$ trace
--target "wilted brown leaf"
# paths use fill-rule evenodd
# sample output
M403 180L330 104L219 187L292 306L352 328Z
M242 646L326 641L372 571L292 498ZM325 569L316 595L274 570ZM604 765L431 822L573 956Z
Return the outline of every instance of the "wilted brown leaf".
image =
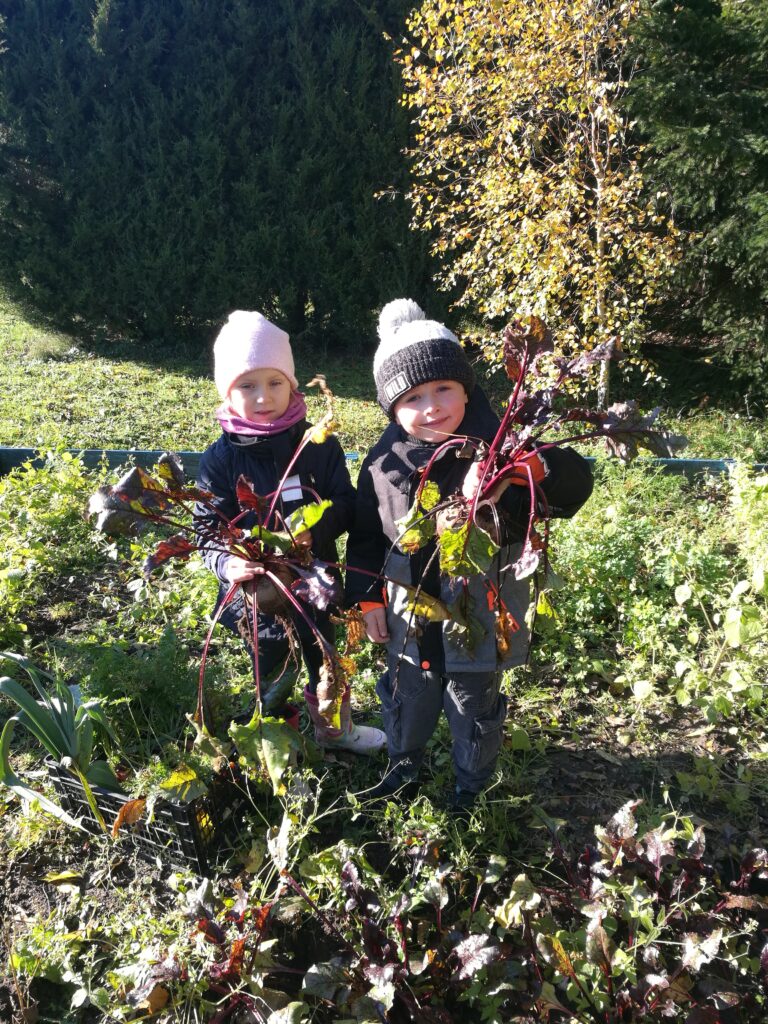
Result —
M125 825L133 825L141 819L144 813L147 803L146 798L141 797L136 799L127 801L121 808L112 827L112 837L117 839L120 829Z

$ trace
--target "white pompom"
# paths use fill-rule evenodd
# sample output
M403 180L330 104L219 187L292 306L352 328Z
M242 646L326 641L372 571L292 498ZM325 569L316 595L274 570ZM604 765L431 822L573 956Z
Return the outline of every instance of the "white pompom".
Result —
M388 339L405 323L426 319L426 314L413 299L395 299L386 304L381 311L378 323L378 334L382 341Z

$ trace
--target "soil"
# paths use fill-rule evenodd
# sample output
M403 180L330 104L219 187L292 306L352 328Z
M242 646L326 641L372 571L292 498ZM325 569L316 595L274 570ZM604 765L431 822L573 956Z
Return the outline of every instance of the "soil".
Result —
M642 800L657 806L663 803L663 789L669 789L673 805L695 815L706 807L706 818L726 823L736 821L734 828L764 845L768 829L768 805L763 797L768 791L768 768L755 767L750 791L740 805L729 798L728 785L722 786L722 794L691 791L681 779L696 773L699 762L716 764L719 777L727 781L738 779L740 760L739 741L725 727L705 724L697 710L693 714L680 706L676 712L666 705L663 715L645 711L641 730L632 723L631 712L602 716L595 712L595 702L588 692L565 716L576 723L569 734L552 735L544 752L535 765L536 779L534 789L542 808L554 818L567 819L569 829L580 839L594 839L593 825L604 822L628 800ZM594 687L596 699L601 684L596 682ZM549 680L548 685L557 686L557 680ZM580 821L589 835L584 836ZM753 744L760 738L752 735Z

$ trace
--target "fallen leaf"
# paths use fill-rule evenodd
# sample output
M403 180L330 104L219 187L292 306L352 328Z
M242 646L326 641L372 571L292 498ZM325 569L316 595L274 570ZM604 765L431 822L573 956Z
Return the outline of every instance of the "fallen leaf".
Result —
M124 825L132 825L139 821L143 815L146 807L146 798L138 798L126 802L121 808L116 818L112 828L112 837L117 838L121 827Z
M65 883L80 882L83 878L82 874L70 870L66 870L61 872L50 872L43 876L43 880L57 885Z

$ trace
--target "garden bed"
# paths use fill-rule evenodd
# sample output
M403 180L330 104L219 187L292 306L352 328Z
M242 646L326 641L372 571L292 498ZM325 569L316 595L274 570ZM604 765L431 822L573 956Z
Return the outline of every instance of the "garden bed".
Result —
M540 618L530 663L504 680L510 708L498 777L471 821L457 824L440 807L452 777L450 739L442 726L429 750L421 793L409 804L367 809L354 797L377 780L382 761L336 757L294 773L285 796L258 801L241 852L205 886L166 858L122 856L131 842L103 843L8 802L0 824L5 849L3 899L22 993L38 1002L41 1021L101 1024L151 1015L159 1022L270 1014L265 1002L252 1011L242 998L298 1003L295 1021L330 1021L370 1010L373 1019L406 1020L403 999L414 990L429 1021L570 1019L551 1002L578 1008L581 1020L597 1019L565 973L569 962L591 998L607 1006L648 974L657 930L674 1004L665 1020L754 1024L765 1014L760 958L768 915L759 850L766 846L765 601L753 565L766 537L759 487L740 470L699 485L675 476L601 463L594 497L583 515L556 528L552 555L567 585L553 595L558 619ZM97 477L54 455L43 468L3 477L0 520L9 573L0 583L9 647L28 642L42 662L115 707L129 757L140 767L168 768L168 736L177 744L195 697L194 662L214 596L205 570L188 562L149 585L139 581L141 562L156 541L95 538L81 513ZM600 950L585 943L583 885L610 819L628 802L635 804L636 833L627 814L611 828L624 860L605 861L617 899L604 892L605 917L594 929L611 964L594 962ZM232 655L223 636L213 643L210 696L216 721L225 724L234 714L227 688ZM367 648L358 658L357 707L373 713L378 652ZM661 996L626 1011L623 1019L658 1024ZM349 989L385 1003L398 990L390 1011L350 1003ZM706 836L704 855L690 853L698 827ZM12 979L7 978L4 1008L19 1003ZM530 928L515 920L522 893ZM692 963L682 966L686 941ZM566 855L557 861L555 836ZM554 954L560 941L569 959Z

